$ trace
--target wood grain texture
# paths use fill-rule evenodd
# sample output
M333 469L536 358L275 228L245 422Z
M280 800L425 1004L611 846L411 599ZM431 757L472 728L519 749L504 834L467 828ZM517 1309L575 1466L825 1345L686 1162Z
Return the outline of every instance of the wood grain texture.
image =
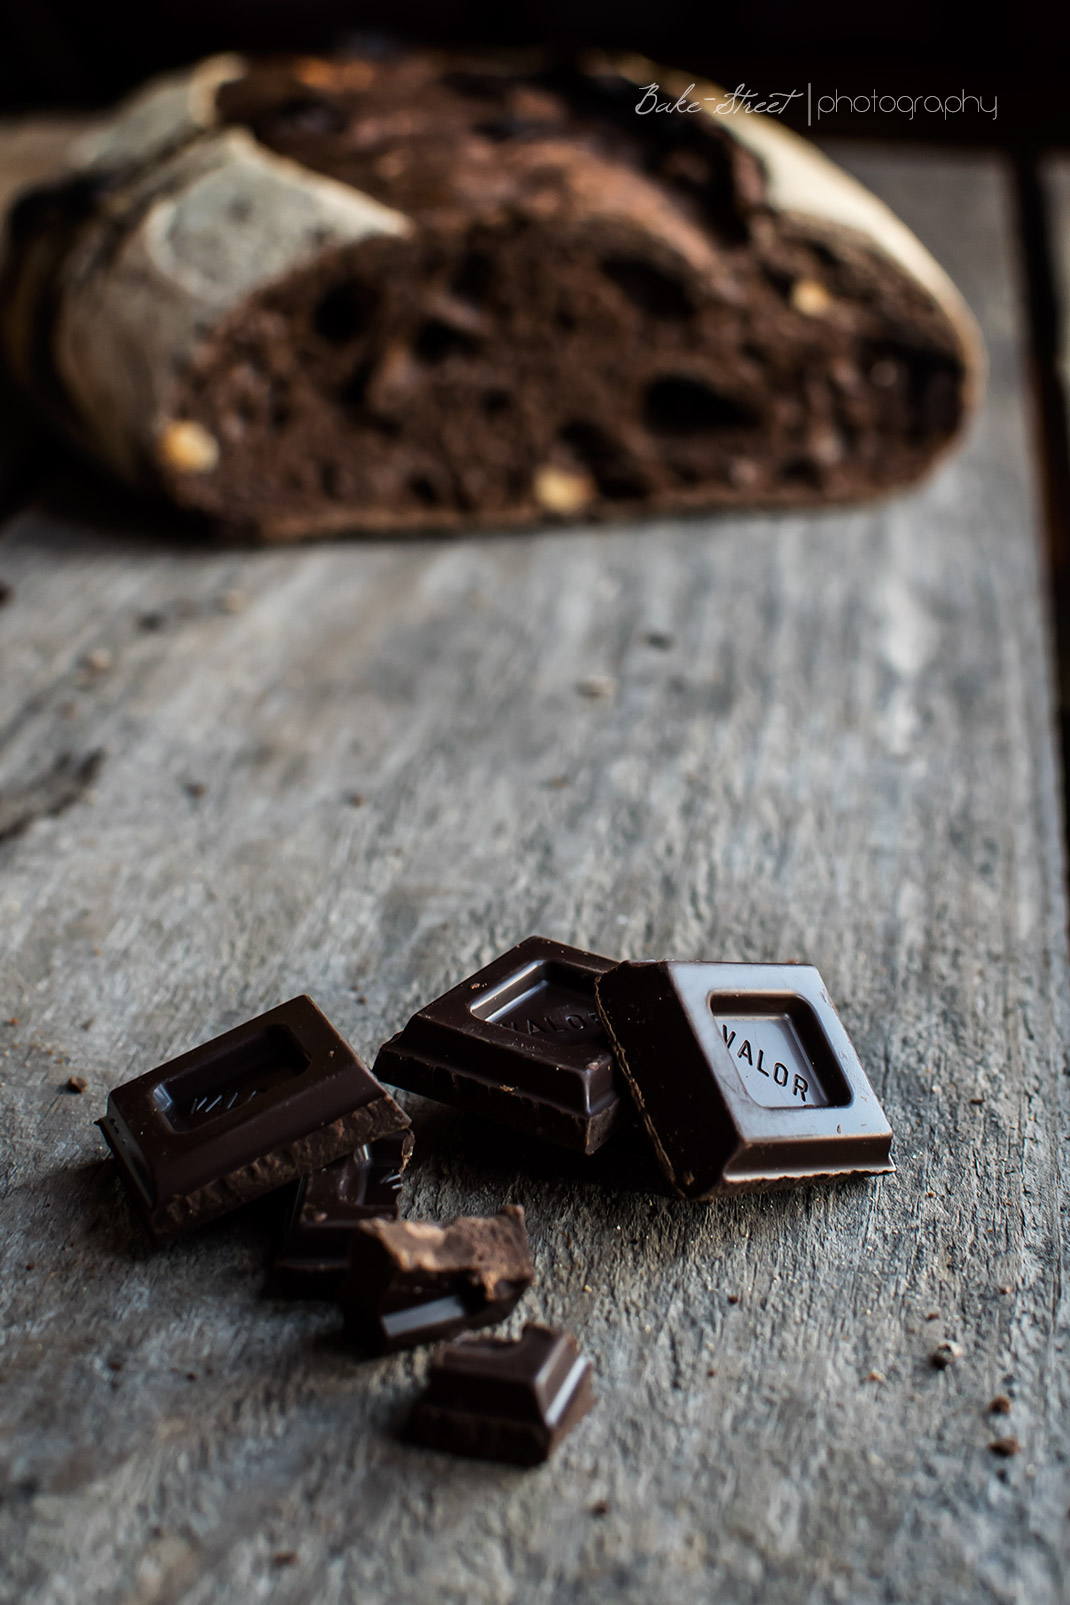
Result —
M1048 653L1020 367L1020 319L1004 170L988 159L850 152L849 162L937 252L979 315L991 349L992 393L969 446L924 492L873 510L817 517L735 518L449 542L373 543L271 553L207 552L26 513L0 541L0 576L16 593L0 614L0 793L29 795L56 766L105 752L91 786L0 844L0 1011L3 1141L2 1598L39 1605L236 1600L401 1602L704 1601L764 1605L1062 1601L1070 1558L1068 1317L1061 1216L1066 1207L1068 966ZM532 930L618 955L809 960L819 966L897 1134L898 1175L878 1182L689 1206L657 1195L637 1168L586 1180L411 1099L418 1139L404 1209L439 1217L524 1204L540 1280L513 1317L568 1325L595 1362L600 1402L547 1467L534 1472L452 1461L396 1442L427 1356L363 1364L337 1344L338 1315L261 1296L266 1218L231 1219L157 1255L145 1249L92 1125L111 1085L305 988L368 1056L418 1005ZM929 1355L943 1338L962 1345L961 1359L939 1372ZM1023 1452L1001 1459L988 1444L1010 1432ZM1009 1417L984 1413L998 1392L1013 1399Z

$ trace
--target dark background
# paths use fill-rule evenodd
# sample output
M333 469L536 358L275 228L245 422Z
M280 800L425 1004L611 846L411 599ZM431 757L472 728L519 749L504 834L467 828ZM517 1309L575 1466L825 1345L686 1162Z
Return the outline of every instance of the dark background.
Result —
M9 112L36 107L105 104L149 74L218 49L269 50L329 48L364 30L388 30L403 37L573 48L594 45L633 47L733 87L741 82L761 93L813 84L813 94L957 95L963 90L999 104L996 118L974 112L953 116L847 113L821 119L821 133L979 143L1021 148L1070 143L1066 74L1070 61L1070 8L1029 2L991 23L991 12L915 0L884 6L821 0L812 5L763 0L730 10L711 0L702 5L675 0L508 0L504 5L478 0L223 0L149 0L138 17L127 6L81 0L2 0L0 7L0 108ZM805 106L797 99L787 121L806 127Z

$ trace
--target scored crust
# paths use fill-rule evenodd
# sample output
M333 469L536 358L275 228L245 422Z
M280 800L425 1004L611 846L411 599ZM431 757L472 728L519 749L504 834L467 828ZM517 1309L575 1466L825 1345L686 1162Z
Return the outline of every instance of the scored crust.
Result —
M672 94L689 83L633 57L569 67L435 52L401 52L381 58L301 59L252 66L224 57L143 93L87 149L81 178L16 210L8 255L4 342L11 364L83 445L128 480L150 485L228 528L273 540L355 530L445 529L733 505L778 506L857 500L917 481L958 437L979 393L984 361L974 323L953 285L902 223L858 183L770 118L635 114L641 84L659 79Z

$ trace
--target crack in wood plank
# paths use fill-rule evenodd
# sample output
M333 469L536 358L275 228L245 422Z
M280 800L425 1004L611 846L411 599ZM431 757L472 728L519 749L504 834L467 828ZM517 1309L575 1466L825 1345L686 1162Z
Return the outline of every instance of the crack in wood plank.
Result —
M24 832L37 820L59 815L79 801L97 778L105 758L103 750L98 749L79 757L69 753L61 754L47 771L20 785L10 786L0 793L0 843L8 841Z

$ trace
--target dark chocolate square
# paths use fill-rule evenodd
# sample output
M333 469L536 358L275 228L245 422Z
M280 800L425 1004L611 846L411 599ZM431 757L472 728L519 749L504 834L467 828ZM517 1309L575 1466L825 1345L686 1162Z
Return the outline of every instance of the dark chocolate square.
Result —
M517 1341L468 1335L439 1349L430 1362L427 1391L414 1408L406 1431L411 1442L457 1454L530 1466L546 1460L561 1440L594 1405L591 1367L570 1334L530 1323Z
M406 1115L307 996L297 997L113 1091L99 1125L118 1162L124 1180L153 1237L161 1242L322 1166L365 1143L410 1125Z
M304 1177L296 1183L281 1247L275 1260L273 1282L277 1290L288 1296L333 1299L347 1268L352 1230L357 1222L376 1218L397 1219L402 1175L412 1151L412 1132L402 1131L380 1139Z
M421 1010L379 1051L374 1072L388 1083L590 1155L605 1142L622 1112L611 1052L594 1000L594 981L613 967L611 960L540 937L530 937Z
M665 962L621 964L597 982L598 1008L663 1168L679 1197L700 1198L856 1174L894 1171L889 1152L893 1135L817 971L812 966Z

